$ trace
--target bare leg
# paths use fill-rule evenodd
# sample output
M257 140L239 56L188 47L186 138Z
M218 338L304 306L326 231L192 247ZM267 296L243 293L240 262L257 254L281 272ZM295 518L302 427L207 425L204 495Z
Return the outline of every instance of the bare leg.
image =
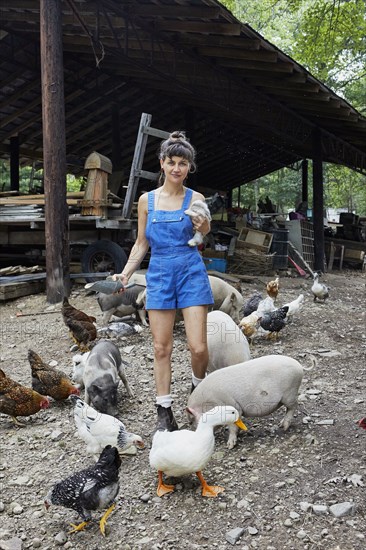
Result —
M184 319L188 345L190 350L192 371L197 378L204 379L206 372L208 363L207 334L207 318L208 306L192 306L182 310Z
M149 314L150 326L153 338L154 352L154 372L157 396L161 396L170 394L171 378L171 357L173 346L173 331L175 316L175 310L149 310Z

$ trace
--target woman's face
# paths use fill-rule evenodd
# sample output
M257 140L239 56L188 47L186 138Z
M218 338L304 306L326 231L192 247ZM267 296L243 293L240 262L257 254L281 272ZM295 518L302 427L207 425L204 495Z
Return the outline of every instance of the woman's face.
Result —
M190 164L186 158L182 157L174 156L172 157L166 157L160 160L162 170L164 171L166 181L177 184L182 184L187 177L190 169Z

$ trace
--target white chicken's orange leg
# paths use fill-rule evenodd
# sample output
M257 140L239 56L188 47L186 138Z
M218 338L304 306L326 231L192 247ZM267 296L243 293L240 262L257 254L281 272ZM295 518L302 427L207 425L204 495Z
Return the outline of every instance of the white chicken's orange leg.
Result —
M107 510L102 517L99 524L102 535L105 536L105 528L107 521L107 519L109 516L113 511L114 510L116 505L114 504L112 504Z
M81 531L88 525L89 521L84 521L77 525L73 524L70 524L73 529L74 530L69 531L69 534L76 532Z
M201 483L202 487L202 496L209 497L216 497L217 495L225 490L223 487L217 486L209 486L203 477L202 473L199 470L196 474Z
M174 485L168 485L164 484L163 479L163 473L162 471L158 471L158 481L157 494L160 498L166 494L173 492L175 488Z

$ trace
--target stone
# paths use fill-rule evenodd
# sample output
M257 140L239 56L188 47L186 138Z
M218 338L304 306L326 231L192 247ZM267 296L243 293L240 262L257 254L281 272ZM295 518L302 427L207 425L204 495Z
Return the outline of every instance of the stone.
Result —
M225 537L226 541L233 545L237 544L236 543L240 538L243 534L245 530L246 529L238 527L228 531L225 535Z
M353 515L355 511L355 504L352 502L341 502L343 503L338 503L330 506L329 509L330 513L335 517L339 518L348 515Z
M237 508L241 509L242 508L247 509L249 506L249 502L245 499L240 500L237 504Z
M61 531L56 535L54 539L57 546L63 546L67 541L67 535L65 531Z
M55 430L51 432L50 437L53 441L57 441L61 440L63 436L63 432L60 430Z
M303 512L307 512L311 510L312 508L312 504L308 502L305 501L301 501L303 502L300 502L300 507Z
M145 536L147 537L144 537L136 541L137 544L143 545L151 543L153 540L152 538Z
M258 534L258 530L254 527L249 526L247 529L248 533L253 536L254 535Z
M13 485L20 486L26 485L29 483L30 479L28 476L19 476L13 480L11 484Z
M17 537L13 537L13 538L6 540L0 540L0 550L22 550L23 546L21 539Z
M14 515L18 515L22 514L24 510L22 506L19 504L15 503L15 504L12 509L12 511Z
M328 513L328 506L326 505L314 504L312 507L312 511L317 515L323 515Z
M301 529L296 533L297 538L299 538L301 540L305 539L307 536L307 534L305 530Z

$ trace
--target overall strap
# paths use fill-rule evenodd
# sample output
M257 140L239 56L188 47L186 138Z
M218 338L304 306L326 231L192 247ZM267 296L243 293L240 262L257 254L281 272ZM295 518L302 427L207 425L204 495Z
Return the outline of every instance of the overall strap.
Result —
M188 188L187 187L183 203L182 208L184 210L188 209L189 206L192 198L193 193L192 189Z
M155 200L155 196L154 191L150 191L149 193L148 191L148 212L150 212L154 211L155 207L154 206Z

